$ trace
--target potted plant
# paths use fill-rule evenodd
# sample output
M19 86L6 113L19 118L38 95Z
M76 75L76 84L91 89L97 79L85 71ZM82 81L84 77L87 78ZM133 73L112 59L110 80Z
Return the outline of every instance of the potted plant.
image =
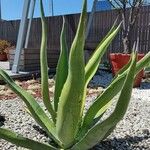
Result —
M8 60L7 57L6 49L12 45L7 41L5 40L0 40L0 61L4 61Z
M138 0L140 1L134 0L133 1L127 0L108 0L114 8L119 8L118 11L118 15L121 17L122 21L122 39L123 49L123 53L111 53L110 56L110 60L112 67L112 71L113 75L117 74L118 71L126 64L127 64L130 58L130 55L132 51L132 43L133 43L131 39L132 37L133 32L135 25L135 24L138 19L140 7L144 4L144 0ZM140 86L141 81L143 76L144 71L141 71L137 76L135 80L134 86L136 87ZM139 54L138 52L138 60L139 60L144 57L144 54ZM131 8L129 10L129 12L127 8Z

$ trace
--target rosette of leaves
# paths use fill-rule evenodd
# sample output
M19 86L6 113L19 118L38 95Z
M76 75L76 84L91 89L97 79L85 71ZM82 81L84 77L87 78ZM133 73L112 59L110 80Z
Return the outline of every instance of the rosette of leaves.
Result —
M108 33L100 43L87 63L86 65L84 62L84 49L85 35L87 12L86 14L87 0L84 0L83 7L78 26L77 32L68 55L67 43L65 35L65 22L64 20L60 39L61 47L60 55L57 67L54 100L53 105L50 101L48 86L48 73L46 45L47 41L47 28L45 22L42 0L40 0L41 11L42 29L41 58L40 57L41 65L41 90L43 98L43 101L52 118L49 118L48 116L32 96L19 86L9 77L7 73L0 69L0 75L8 85L25 103L32 116L35 120L43 129L47 134L49 138L53 140L55 144L52 145L38 142L24 137L2 127L0 129L0 138L4 139L17 145L23 147L35 150L53 150L57 149L86 150L92 147L100 141L105 139L111 133L118 123L123 117L127 109L130 100L134 78L139 71L145 66L147 65L150 60L150 52L143 59L136 63L136 52L134 51L130 61L118 74L111 83L100 96L97 97L85 114L83 112L86 101L86 93L87 85L98 69L100 61L107 48L115 37L119 30L120 25L114 24ZM102 121L100 121L102 116L110 106L114 97L120 92L120 94L115 108L111 115ZM138 48L137 44L132 49L136 49Z

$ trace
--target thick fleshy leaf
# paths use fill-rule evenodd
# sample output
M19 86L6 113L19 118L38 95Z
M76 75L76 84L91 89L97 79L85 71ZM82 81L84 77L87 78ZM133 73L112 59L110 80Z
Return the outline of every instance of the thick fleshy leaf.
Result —
M81 16L79 22L79 24L76 35L71 47L69 58L68 74L67 79L62 90L61 95L59 101L58 109L57 118L56 128L58 136L64 145L65 148L71 146L74 141L76 134L78 131L82 117L82 105L83 101L85 98L84 92L85 80L85 74L84 53L85 33L86 24L87 16L86 10L87 8L87 0L84 0L83 8Z
M76 140L80 140L82 136L83 137L86 133L86 132L98 122L99 122L103 115L110 106L111 106L112 102L113 101L110 101L100 109L96 115L92 117L90 115L91 118L90 119L86 117L85 119L86 119L83 123L83 124L78 133L76 137Z
M65 23L65 19L63 16L63 25L61 34L60 43L61 47L60 54L57 66L56 73L55 89L54 96L54 106L56 112L57 110L58 105L59 101L59 98L61 94L62 89L66 80L68 73L68 49L66 39L66 34Z
M0 75L2 78L8 85L11 89L13 91L23 100L27 107L30 112L37 123L46 131L49 136L59 143L59 140L57 140L57 136L55 134L55 126L54 124L45 113L43 110L33 97L34 96L32 96L27 92L23 89L17 85L15 83L9 76L6 72L1 69L0 70Z
M41 75L41 90L44 104L47 109L51 115L52 118L55 123L56 121L56 113L53 109L50 99L49 94L48 77L48 71L47 54L47 27L45 21L43 5L42 0L40 0L41 17L42 27L42 39L41 44L40 59Z
M114 111L107 119L102 122L97 124L91 128L83 138L76 144L72 147L72 150L75 150L80 149L84 150L88 149L92 147L97 143L103 139L110 129L112 129L123 117L127 109L130 99L132 91L133 84L135 75L136 61L136 54L133 54L133 57L131 65L126 77L125 82L123 87L119 98L115 109Z
M85 68L85 91L89 82L96 72L99 66L99 64L101 60L102 57L106 51L111 42L115 37L116 35L119 31L119 30L121 23L120 24L117 28L116 26L117 18L114 24L108 33L100 43L96 49L94 53L88 62ZM85 101L83 103L82 110L84 109ZM85 94L86 96L86 93Z
M57 149L50 145L45 144L29 139L24 137L9 130L2 128L0 128L0 139L4 139L18 146L34 150L57 150Z
M121 22L118 27L115 27L115 24L113 27L110 31L98 46L92 56L89 60L85 68L85 80L86 86L92 78L96 72L98 68L102 57L106 51L108 47L111 43L113 39L114 39L116 35L119 31L121 24Z
M115 129L117 124L113 126L106 132L106 133L102 140L106 139L114 130Z
M88 127L91 123L92 121L95 117L98 112L103 113L104 111L103 107L104 108L108 103L112 103L109 101L113 101L112 100L116 94L120 91L124 83L127 72L128 71L124 70L128 68L130 63L132 62L130 61L115 78L112 82L106 89L95 101L89 109L85 115L83 123L83 128L89 129L88 128ZM144 57L139 61L138 61L136 66L136 70L135 74L136 74L150 62L150 51L149 53L144 56L146 57Z
M87 132L87 131L91 125L91 124L98 113L99 117L101 113L102 114L107 110L108 106L110 106L112 102L112 98L116 96L116 95L121 89L124 83L125 78L126 74L123 74L123 75L116 77L118 78L114 80L111 85L109 85L103 93L98 97L97 97L95 101L88 110L85 115L83 122L82 127L80 131L79 136L78 138Z
M136 66L136 74L140 72L140 71L150 63L150 52L149 52L140 60L139 60Z
M117 17L112 26L108 33L106 35L98 45L96 49L109 37L112 32L116 29L118 20L119 17Z

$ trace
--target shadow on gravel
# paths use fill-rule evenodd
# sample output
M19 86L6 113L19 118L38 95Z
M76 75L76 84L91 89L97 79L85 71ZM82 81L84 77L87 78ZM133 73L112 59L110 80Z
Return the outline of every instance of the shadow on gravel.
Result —
M37 125L33 125L33 128L40 134L46 136L44 137L48 137L47 133L40 127Z
M117 139L118 138L110 139L103 141L99 144L92 148L91 150L125 150L140 149L148 150L149 149L149 145L145 146L147 145L144 145L138 144L144 140L146 140L150 138L150 134L148 133L149 134L144 133L146 134L142 136L133 136L135 137L127 136L126 137Z
M148 130L147 129L143 131L144 136L137 136L131 137L133 136L127 136L123 138L119 138L107 139L104 141L103 141L91 149L89 150L124 150L141 149L148 150L149 146L150 145L144 146L140 145L142 144L137 144L139 143L150 138L150 134ZM48 136L44 130L38 126L37 125L33 125L33 128L38 132L40 133L38 134L42 134L47 137L48 137ZM56 144L51 140L48 142L52 145L56 146Z
M5 117L1 115L0 116L0 127L4 125L5 119Z
M141 90L146 89L150 89L150 82L143 82L139 88Z
M33 127L39 134L43 135L48 138L48 134L40 127L37 125L33 125ZM53 146L55 147L59 147L52 139L48 139L48 143Z

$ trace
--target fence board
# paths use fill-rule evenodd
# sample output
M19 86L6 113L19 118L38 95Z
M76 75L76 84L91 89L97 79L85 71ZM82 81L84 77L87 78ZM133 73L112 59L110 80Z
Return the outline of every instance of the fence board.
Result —
M88 50L93 51L111 27L116 18L117 14L117 10L109 10L111 11L107 11L97 12L95 13L89 35L86 41L85 49ZM141 53L145 53L149 51L150 49L150 6L145 6L140 9L140 11L139 18L134 28L133 34L132 37L132 42L136 41L138 34L140 38L139 52ZM48 48L51 52L53 51L57 51L55 55L57 55L56 59L58 58L60 46L60 36L62 24L62 16L56 16L52 17L47 17L46 20L48 24ZM0 24L0 39L4 39L15 42L16 44L19 27L20 20L16 20L14 21L1 21ZM41 40L41 23L40 18L34 18L32 24L31 29L31 33L30 35L28 48L31 49L38 49L40 48ZM67 39L69 48L71 44L75 35L79 19L80 14L74 14L72 15L67 15L65 16L67 24ZM104 58L105 60L110 52L122 52L123 50L121 38L121 31L110 46ZM52 52L51 55L53 55Z

